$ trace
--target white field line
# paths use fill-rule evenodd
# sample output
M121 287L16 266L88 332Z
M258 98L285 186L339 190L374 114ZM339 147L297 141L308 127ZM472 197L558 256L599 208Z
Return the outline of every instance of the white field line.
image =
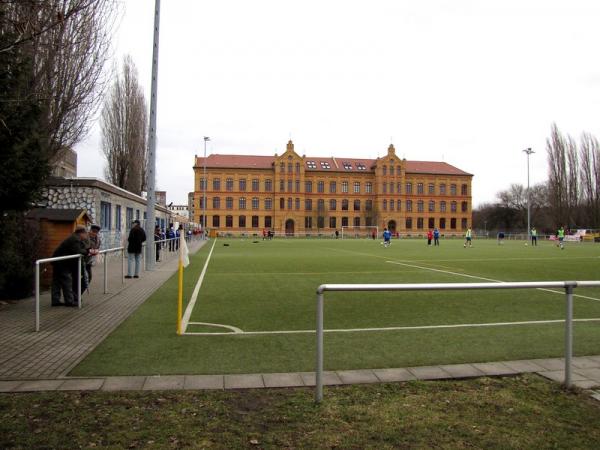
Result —
M235 333L243 333L243 330L234 326L222 324L209 323L203 322L188 322L189 325L201 325L212 326L216 327L229 329L233 331ZM224 334L231 334L229 333L221 333Z
M482 280L499 283L503 283L503 281L494 279L471 275L463 273L454 272L427 267L393 261L387 261L387 263L399 265L426 270L448 274L452 275L465 277ZM564 295L564 292L551 289L543 288L535 288L538 290L558 294ZM577 294L572 294L576 297L582 298L594 301L598 301L600 302L599 298L590 297Z
M464 328L485 327L512 326L547 324L564 323L564 319L556 320L530 321L490 323L459 324L437 325L412 326L396 327L368 328L334 329L325 329L324 333L370 332L385 331L400 331L415 330L438 329ZM244 332L238 328L239 332L219 332L215 333L197 332L185 332L182 334L191 335L209 336L238 335L271 335L294 334L304 334L315 333L317 330L289 330L267 331L254 331ZM582 319L573 319L573 322L599 322L600 318L584 318ZM236 328L224 325L212 324L216 326L222 326L230 328Z
M184 315L182 319L182 326L184 335L188 325L190 317L198 297L199 290L203 281L207 268L215 246L217 241L216 237L212 246L200 276L193 291L191 299L185 311Z

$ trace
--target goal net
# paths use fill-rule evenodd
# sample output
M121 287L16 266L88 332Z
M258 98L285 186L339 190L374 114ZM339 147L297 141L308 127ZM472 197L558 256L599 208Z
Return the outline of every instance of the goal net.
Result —
M342 226L341 231L341 239L360 239L373 238L373 234L375 235L375 239L379 237L379 230L378 226Z

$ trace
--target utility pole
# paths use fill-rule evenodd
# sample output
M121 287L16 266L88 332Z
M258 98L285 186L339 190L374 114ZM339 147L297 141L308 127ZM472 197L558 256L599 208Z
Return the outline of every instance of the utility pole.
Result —
M536 153L530 148L523 150L527 155L527 243L531 242L531 235L530 214L530 178L529 163L529 159L531 154Z
M149 145L148 154L148 161L146 178L147 190L147 209L145 229L146 229L146 270L150 271L154 269L155 265L155 251L154 238L156 198L155 189L156 153L156 133L157 111L157 89L158 67L159 43L160 0L155 0L154 34L153 43L152 74L150 108L149 134L148 141Z

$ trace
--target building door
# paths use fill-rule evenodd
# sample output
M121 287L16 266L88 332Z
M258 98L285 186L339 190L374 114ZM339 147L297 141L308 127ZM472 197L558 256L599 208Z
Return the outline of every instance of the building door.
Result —
M285 232L286 236L293 236L294 234L294 222L292 219L288 219L285 224Z
M396 231L396 221L394 220L390 220L387 226L389 231L393 233L397 232Z

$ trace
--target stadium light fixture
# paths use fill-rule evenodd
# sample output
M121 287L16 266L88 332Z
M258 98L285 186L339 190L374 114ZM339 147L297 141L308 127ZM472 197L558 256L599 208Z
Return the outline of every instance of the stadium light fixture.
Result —
M529 159L531 154L535 153L531 148L527 148L523 150L527 155L527 240L526 245L530 242L531 238L530 212L530 178Z

